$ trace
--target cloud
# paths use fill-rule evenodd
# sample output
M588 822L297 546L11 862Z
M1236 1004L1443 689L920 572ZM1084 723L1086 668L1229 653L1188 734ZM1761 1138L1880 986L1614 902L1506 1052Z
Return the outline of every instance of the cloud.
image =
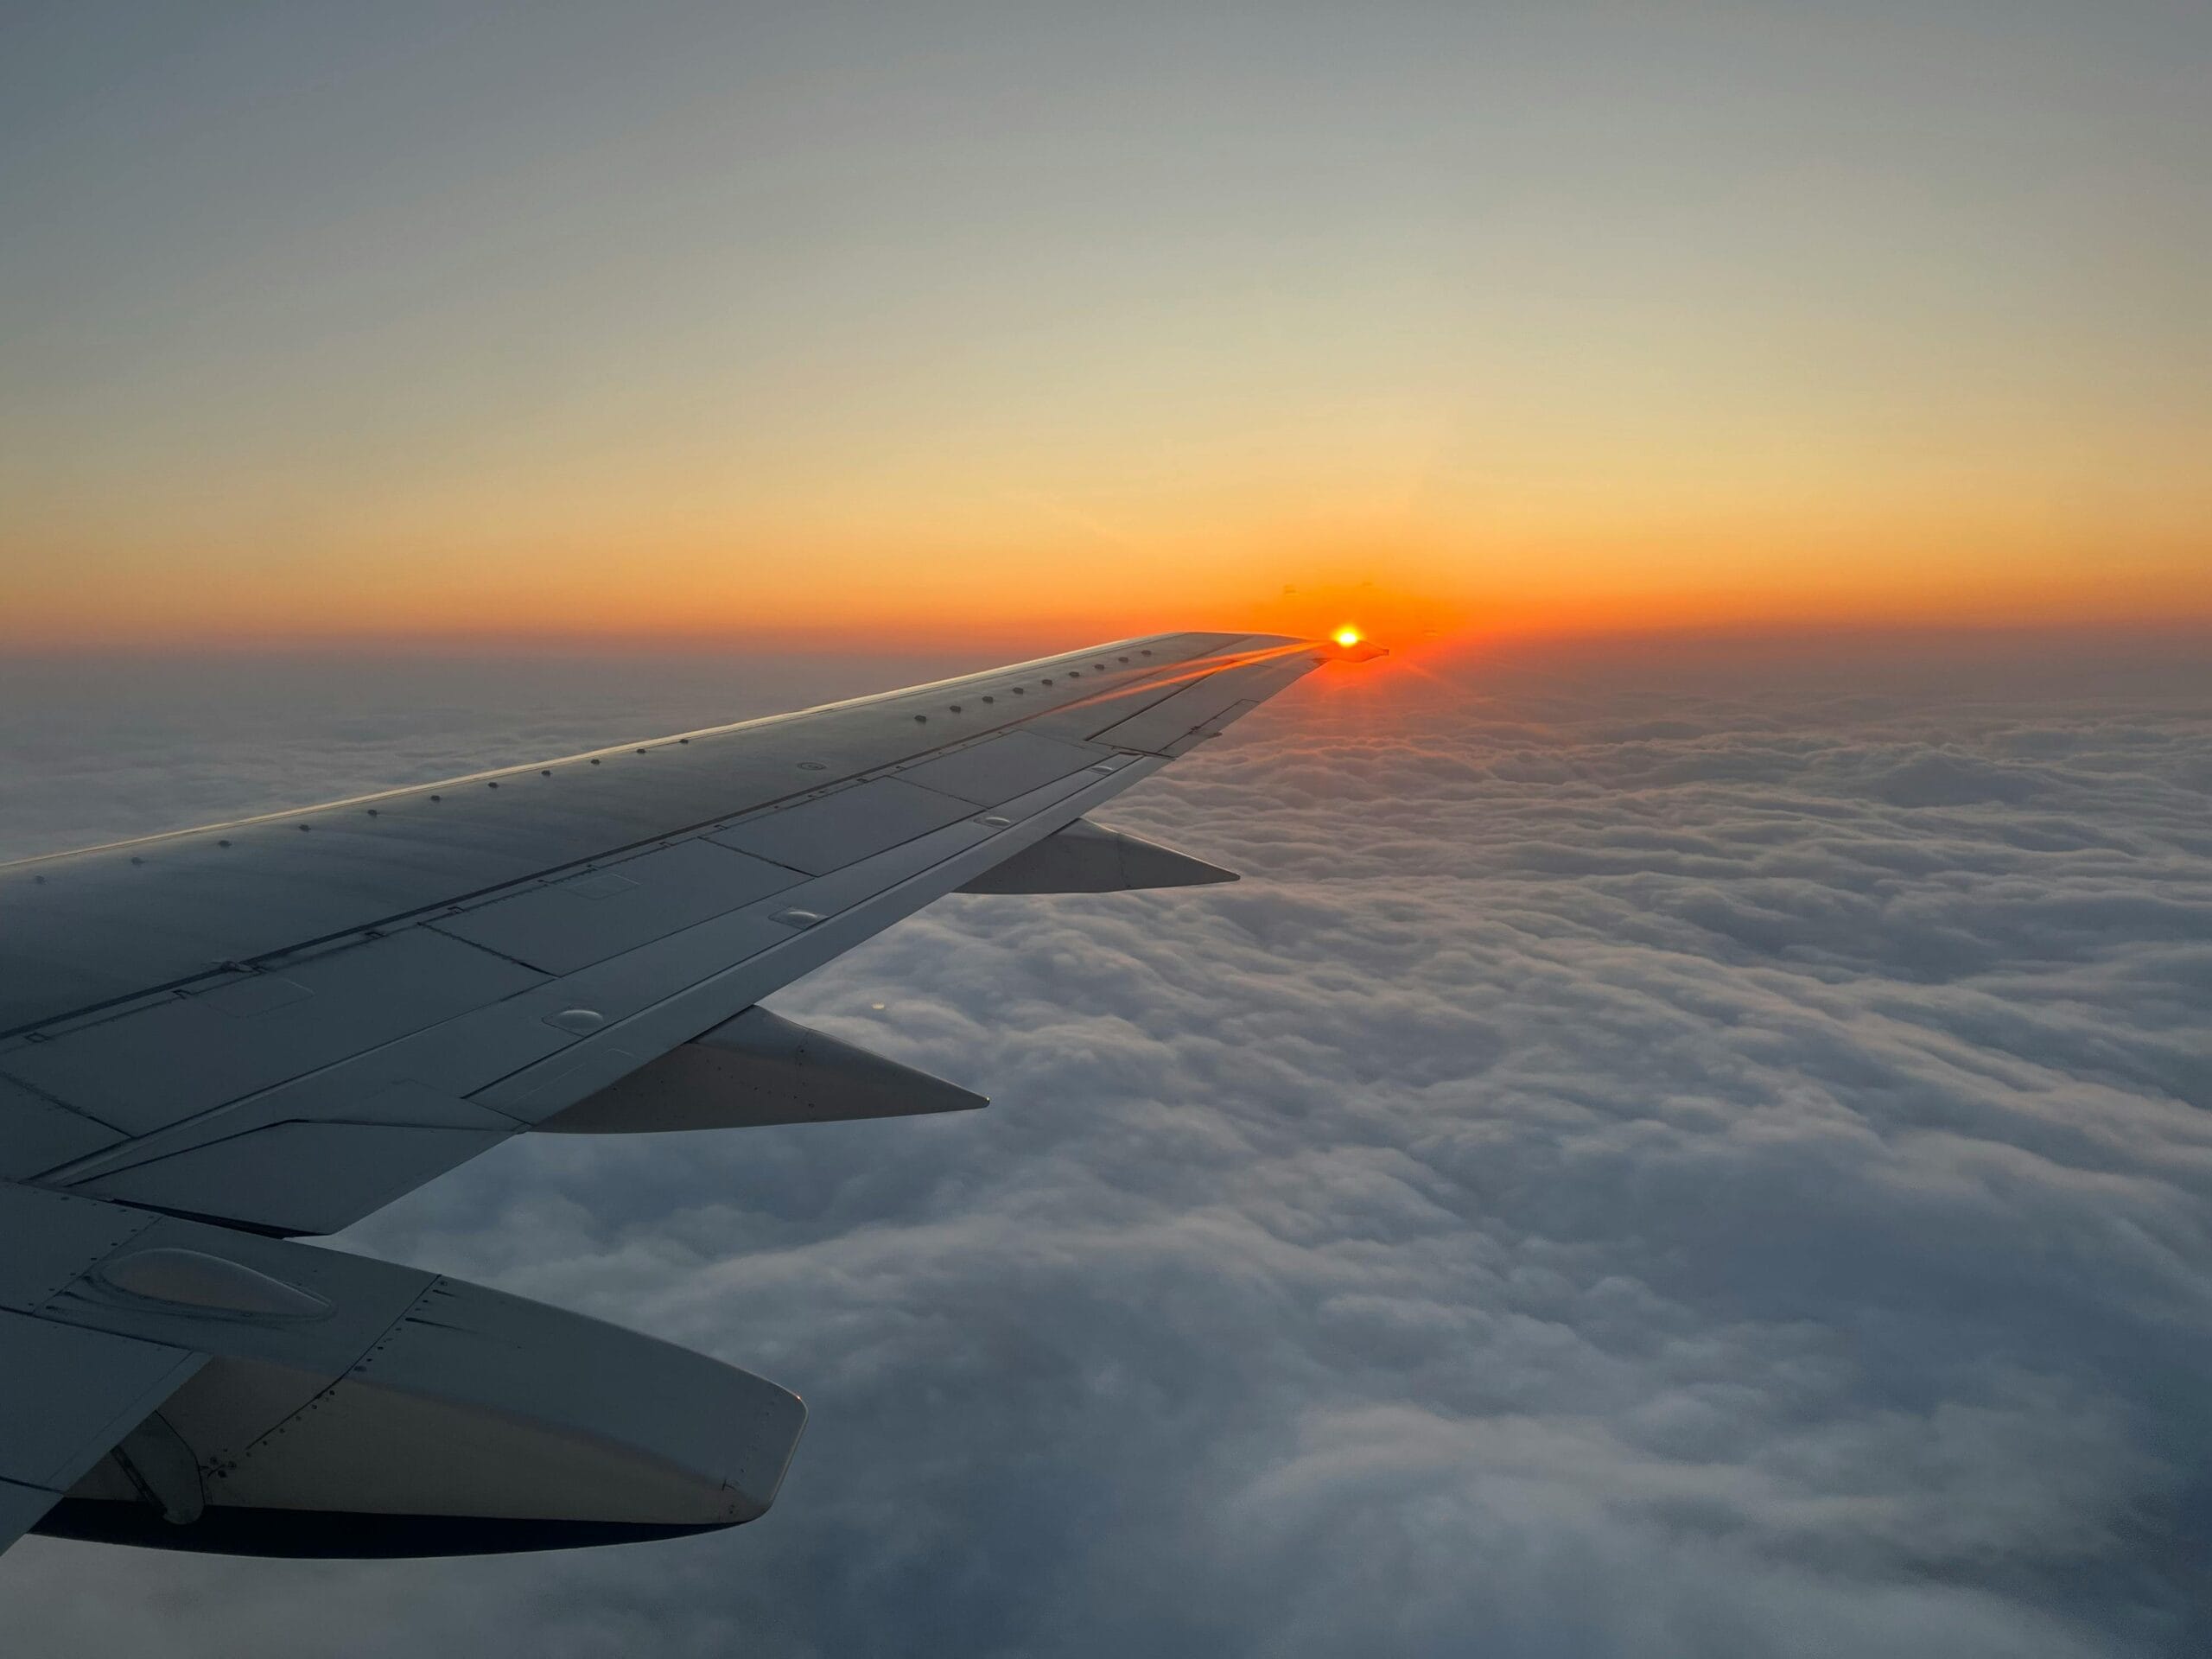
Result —
M374 1219L346 1242L635 1325L766 1372L808 1395L814 1417L778 1510L734 1535L569 1557L417 1564L239 1564L28 1541L0 1563L21 1625L45 1651L556 1654L969 1654L2066 1655L2198 1651L2212 1634L2212 843L2202 825L2212 697L2189 683L2038 690L2022 673L1877 691L1813 667L1698 673L1551 661L1313 681L1102 816L1249 873L1240 887L1143 896L950 899L774 1000L782 1011L993 1093L982 1115L680 1140L535 1141L486 1158ZM618 707L574 684L473 715L466 680L347 708L388 768L696 722L705 682L633 680ZM253 727L251 758L203 728L189 740L201 791L257 796L291 760L332 775L358 763L300 714ZM177 756L150 755L78 788L51 813L159 822Z

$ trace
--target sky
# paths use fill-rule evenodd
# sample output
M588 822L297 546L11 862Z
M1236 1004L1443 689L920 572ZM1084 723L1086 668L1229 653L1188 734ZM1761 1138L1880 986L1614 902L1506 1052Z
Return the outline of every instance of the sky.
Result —
M740 642L760 648L1030 645L1179 626L1325 630L1349 619L1398 638L1818 626L2203 623L2212 619L2212 228L2202 184L2212 161L2212 15L2190 0L1295 5L680 4L91 4L0 12L0 643L13 652L378 641Z
M1094 897L950 897L770 1000L776 1010L994 1096L980 1114L688 1137L524 1137L442 1179L334 1241L651 1331L797 1389L811 1424L775 1510L736 1532L602 1552L416 1563L236 1561L26 1540L0 1557L7 1644L28 1653L808 1659L895 1651L998 1659L2180 1659L2212 1642L2212 13L2195 0L1068 4L86 3L0 7L0 860L682 731L1160 629L1368 630L1391 657L1311 677L1102 816L1245 874L1235 887Z
M1237 1659L1494 1655L1502 1659L2183 1659L2212 1637L2212 671L2200 652L2050 638L1945 646L1891 641L1438 648L1310 677L1101 816L1245 873L1236 886L1091 897L950 897L770 1000L778 1011L993 1096L981 1113L694 1136L524 1138L448 1175L333 1242L614 1319L756 1370L807 1397L810 1427L776 1507L755 1524L690 1540L563 1554L401 1563L240 1561L26 1539L0 1559L10 1647L26 1653L455 1659L816 1659L849 1653ZM0 857L586 747L918 677L955 663L857 658L244 659L235 654L110 671L54 660L0 664L0 747L43 783L0 793Z

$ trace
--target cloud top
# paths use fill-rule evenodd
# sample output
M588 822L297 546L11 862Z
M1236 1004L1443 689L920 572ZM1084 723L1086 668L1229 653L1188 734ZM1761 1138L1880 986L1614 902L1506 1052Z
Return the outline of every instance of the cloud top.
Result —
M778 1510L735 1535L563 1559L356 1567L115 1557L31 1540L0 1571L46 1650L225 1652L264 1642L312 1654L723 1653L1768 1655L2183 1653L2212 1637L2212 698L2190 684L2039 692L2020 671L1931 692L1769 665L1753 674L1460 661L1367 684L1317 679L1101 816L1247 873L1240 887L1137 896L950 899L776 999L779 1010L993 1094L985 1114L674 1141L531 1142L482 1160L366 1224L348 1242L633 1324L758 1369L808 1395L813 1423ZM441 755L654 711L649 685L625 709L429 713L394 704L385 728ZM150 805L169 758L109 783L115 817ZM206 770L250 804L258 768L204 735Z

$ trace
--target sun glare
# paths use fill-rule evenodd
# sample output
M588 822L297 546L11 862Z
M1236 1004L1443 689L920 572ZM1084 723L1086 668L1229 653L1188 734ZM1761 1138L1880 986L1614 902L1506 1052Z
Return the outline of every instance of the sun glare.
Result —
M1362 632L1355 626L1346 625L1338 628L1332 636L1335 643L1343 647L1349 648L1360 644L1363 638Z

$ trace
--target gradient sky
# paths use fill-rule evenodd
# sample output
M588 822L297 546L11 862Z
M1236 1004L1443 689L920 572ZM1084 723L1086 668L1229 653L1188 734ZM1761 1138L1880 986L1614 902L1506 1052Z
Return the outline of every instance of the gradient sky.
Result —
M1986 623L2212 619L2211 14L2200 3L1668 3L1636 5L22 5L0 30L0 644L306 640L350 634L1033 639L1180 625L1601 629L1776 620Z

